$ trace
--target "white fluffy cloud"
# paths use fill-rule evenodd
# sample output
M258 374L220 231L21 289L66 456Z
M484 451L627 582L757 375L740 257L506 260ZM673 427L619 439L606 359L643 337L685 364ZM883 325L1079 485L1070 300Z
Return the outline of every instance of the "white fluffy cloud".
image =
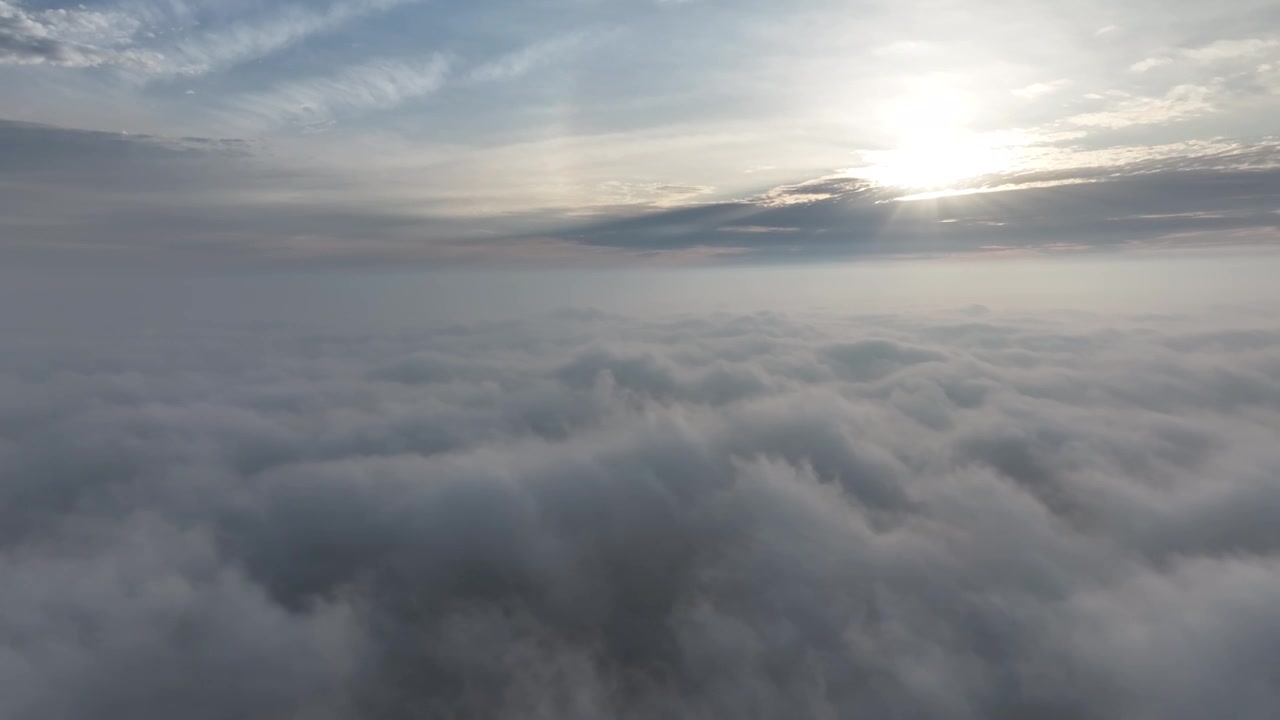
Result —
M0 363L0 688L0 716L15 720L89 718L757 717L1106 718L1273 718L1280 707L1279 530L1280 326L1254 316L1201 318L992 313L975 307L963 312L869 316L696 314L657 321L572 311L517 324L459 325L418 332L291 332L268 328L60 337L44 331L9 334Z

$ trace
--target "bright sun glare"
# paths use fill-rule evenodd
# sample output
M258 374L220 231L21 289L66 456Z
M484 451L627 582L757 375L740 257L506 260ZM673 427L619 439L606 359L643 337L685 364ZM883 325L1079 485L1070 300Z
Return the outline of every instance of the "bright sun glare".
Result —
M881 113L881 123L896 142L894 149L862 152L863 165L845 171L850 174L884 185L915 189L945 188L967 179L1007 169L1011 160L1011 150L1007 145L995 142L991 136L973 132L969 128L976 115L976 103L972 97L961 91L944 87L927 87L887 104Z

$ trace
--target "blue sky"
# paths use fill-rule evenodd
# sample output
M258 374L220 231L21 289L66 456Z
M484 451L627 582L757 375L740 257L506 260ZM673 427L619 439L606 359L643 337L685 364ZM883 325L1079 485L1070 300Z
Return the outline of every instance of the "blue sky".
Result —
M107 266L406 265L491 264L578 265L773 262L890 254L1048 254L1096 250L1267 246L1280 238L1280 137L1280 8L1271 2L921 2L556 0L529 2L107 0L88 3L0 0L0 251L10 262Z

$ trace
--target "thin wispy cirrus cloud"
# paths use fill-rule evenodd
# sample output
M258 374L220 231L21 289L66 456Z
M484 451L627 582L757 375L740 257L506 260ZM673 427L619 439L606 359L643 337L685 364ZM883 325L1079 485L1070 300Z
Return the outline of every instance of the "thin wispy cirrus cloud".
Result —
M292 123L304 126L330 122L336 117L396 107L407 101L434 93L444 83L449 71L449 59L441 54L419 59L376 60L346 68L336 75L296 80L274 87L264 93L247 95L237 99L233 116L250 116L271 124Z
M278 52L313 36L338 30L346 24L420 0L360 0L356 2L337 2L326 7L310 8L305 6L285 5L279 10L269 10L259 17L246 19L240 24L189 39L179 39L166 57L164 72L185 75L201 75Z

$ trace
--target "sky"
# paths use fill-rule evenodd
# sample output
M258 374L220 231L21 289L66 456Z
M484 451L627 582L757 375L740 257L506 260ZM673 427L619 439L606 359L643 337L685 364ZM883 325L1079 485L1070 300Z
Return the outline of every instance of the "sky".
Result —
M1084 252L1226 250L1274 246L1280 217L1280 139L1271 118L1280 115L1280 8L1268 0L1092 2L930 0L918 2L659 0L424 1L412 0L102 0L73 4L47 0L0 0L0 255L9 267L92 269L215 269L502 266L572 267L790 263L881 256L1058 255Z

